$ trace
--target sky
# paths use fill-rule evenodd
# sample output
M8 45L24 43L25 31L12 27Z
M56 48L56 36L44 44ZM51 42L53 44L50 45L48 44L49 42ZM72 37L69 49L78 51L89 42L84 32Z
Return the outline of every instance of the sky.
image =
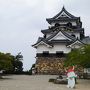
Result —
M28 70L31 68L32 64L34 64L36 60L35 59L36 53L36 49L31 46L31 45L35 44L39 36L43 36L43 33L42 35L41 30L47 29L49 25L46 21L46 18L51 18L61 11L62 7L64 6L66 9L68 11L75 16L79 17L80 15L83 24L83 28L85 28L85 35L88 36L88 35L90 36L90 16L90 10L89 12L90 6L90 0L0 0L0 52L9 53L13 54L11 55L16 55L20 52L22 53L23 57L23 66L24 70Z

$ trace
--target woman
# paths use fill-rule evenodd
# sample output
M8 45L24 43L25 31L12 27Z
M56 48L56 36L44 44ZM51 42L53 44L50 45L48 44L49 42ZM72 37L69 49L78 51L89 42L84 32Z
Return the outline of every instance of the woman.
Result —
M70 88L74 88L75 86L75 80L76 76L74 70L74 66L70 67L67 71L67 75L68 83L67 87Z

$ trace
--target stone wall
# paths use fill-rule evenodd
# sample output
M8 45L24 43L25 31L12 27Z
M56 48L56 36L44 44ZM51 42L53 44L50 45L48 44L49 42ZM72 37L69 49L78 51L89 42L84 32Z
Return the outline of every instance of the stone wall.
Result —
M35 66L37 70L37 74L59 74L64 73L63 60L64 62L65 58L55 57L37 57L36 62L36 66Z

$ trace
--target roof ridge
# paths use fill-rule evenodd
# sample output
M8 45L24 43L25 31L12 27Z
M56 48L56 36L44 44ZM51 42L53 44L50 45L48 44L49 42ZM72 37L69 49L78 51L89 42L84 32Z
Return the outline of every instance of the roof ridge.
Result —
M78 18L76 17L67 11L64 6L63 6L62 10L56 15L52 18L54 19L57 18L63 11L69 16L72 18Z
M68 38L71 40L75 40L76 38L70 35L63 30L60 29L58 30L53 34L47 38L45 39L48 40L49 40L55 36L61 31L62 33L63 34Z
M67 37L72 40L75 40L76 38L70 35L66 32L62 30L60 31Z

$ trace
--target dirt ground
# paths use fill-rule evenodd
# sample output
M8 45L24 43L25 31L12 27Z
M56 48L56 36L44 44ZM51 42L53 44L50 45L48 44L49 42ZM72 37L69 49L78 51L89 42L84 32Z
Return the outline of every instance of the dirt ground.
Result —
M65 86L67 85L56 84L51 83L53 82L49 82L47 81L51 78L55 78L58 76L54 75L35 75L31 76L25 75L11 75L7 76L4 76L5 79L0 79L0 90L71 90L73 89L69 89ZM76 86L75 90L90 90L90 80L78 80L78 84Z

